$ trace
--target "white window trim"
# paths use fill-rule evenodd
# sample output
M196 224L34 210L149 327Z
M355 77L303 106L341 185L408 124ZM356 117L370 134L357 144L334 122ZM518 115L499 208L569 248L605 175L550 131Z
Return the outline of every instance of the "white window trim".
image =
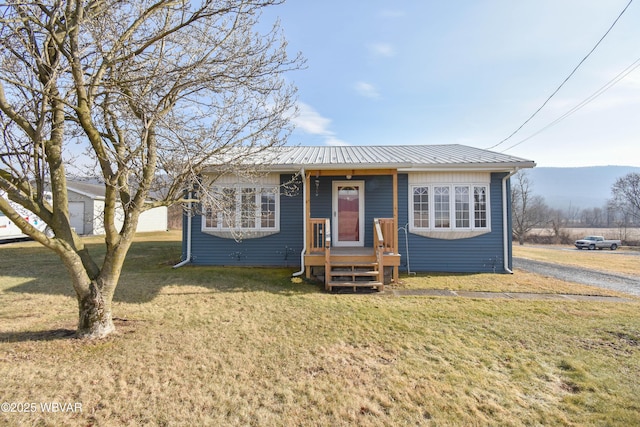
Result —
M280 233L280 194L278 185L266 184L262 185L258 184L234 184L230 185L215 186L215 192L221 195L225 188L230 188L235 190L235 227L223 227L223 221L219 216L216 227L208 227L206 224L206 213L201 214L201 231L204 233L227 239L238 239L239 237L243 239L258 238ZM250 189L254 191L255 199L255 218L254 227L241 227L242 221L242 197L244 189ZM261 196L265 192L272 192L275 196L275 227L261 227L261 211L262 205Z
M409 187L408 207L409 227L409 232L426 237L442 239L460 239L473 237L489 233L491 232L491 200L490 183L482 182L462 183L412 183ZM428 187L429 223L429 227L416 227L414 224L414 210L413 201L414 189L420 187ZM450 226L446 228L435 228L435 187L449 187L449 222ZM469 191L469 227L456 227L456 212L455 187L467 187ZM475 187L486 187L486 227L475 227L475 214L474 191Z

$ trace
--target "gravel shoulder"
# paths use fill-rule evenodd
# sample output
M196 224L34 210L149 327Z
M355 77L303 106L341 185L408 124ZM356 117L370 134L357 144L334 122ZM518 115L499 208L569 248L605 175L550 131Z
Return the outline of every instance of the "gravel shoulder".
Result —
M532 260L518 257L514 257L513 262L514 268L528 271L533 273L556 278L564 281L600 287L633 295L640 296L640 279L619 274L614 274L593 270L564 265Z

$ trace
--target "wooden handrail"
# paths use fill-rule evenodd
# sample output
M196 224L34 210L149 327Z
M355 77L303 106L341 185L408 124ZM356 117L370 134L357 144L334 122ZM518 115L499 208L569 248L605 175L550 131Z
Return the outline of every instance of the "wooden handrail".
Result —
M324 247L325 261L325 289L329 289L329 284L331 277L331 234L330 219L325 219L324 227L325 235Z
M382 245L385 252L393 253L397 252L394 230L395 225L393 218L374 218L374 246Z
M330 248L331 246L331 234L330 219L326 218L328 219L325 219L324 231L325 237L325 248Z
M384 257L385 243L384 234L380 223L380 219L374 217L374 250L376 257L376 261L378 265L378 280L380 283L384 283Z
M390 253L397 253L397 243L395 240L395 223L393 218L377 218L378 223L380 227L382 233L383 239L381 239L384 247L384 251Z
M380 219L376 218L374 220L374 247L377 247L376 248L380 245L384 245L384 237L380 223Z

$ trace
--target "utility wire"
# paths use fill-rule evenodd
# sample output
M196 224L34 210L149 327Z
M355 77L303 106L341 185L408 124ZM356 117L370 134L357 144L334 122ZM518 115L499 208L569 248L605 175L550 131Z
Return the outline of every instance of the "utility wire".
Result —
M547 125L531 135L501 151L501 152L505 152L527 141L555 125L582 108L594 100L623 79L629 74L640 67L640 58L639 58L612 79L584 100Z
M575 73L578 69L595 50L607 36L631 4L633 0L629 0L627 4L605 33L588 53L578 64L564 80L533 114L528 118L514 131L508 136L496 144L487 148L490 150L499 146L513 137L517 133L530 121L538 114Z

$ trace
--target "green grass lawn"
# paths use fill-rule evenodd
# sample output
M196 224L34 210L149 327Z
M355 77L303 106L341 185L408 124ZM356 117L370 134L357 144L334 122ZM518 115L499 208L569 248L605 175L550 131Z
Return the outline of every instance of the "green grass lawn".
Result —
M82 412L62 412L0 413L0 425L409 425L640 425L640 302L604 303L436 297L395 297L391 294L326 294L318 284L291 282L291 270L201 267L170 268L181 257L177 234L143 235L133 247L113 302L118 334L97 342L70 338L78 317L74 294L58 258L31 242L0 246L0 400L4 402L41 402L81 403ZM514 275L424 275L405 279L396 287L541 292L565 292L610 295L609 291L563 283L516 271Z

